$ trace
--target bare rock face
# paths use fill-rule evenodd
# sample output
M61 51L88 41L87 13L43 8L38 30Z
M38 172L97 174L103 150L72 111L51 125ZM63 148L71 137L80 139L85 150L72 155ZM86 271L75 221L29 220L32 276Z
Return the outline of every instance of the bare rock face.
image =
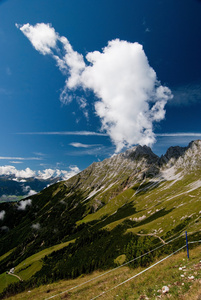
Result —
M195 140L197 141L193 141L186 147L178 147L180 146L171 147L168 149L165 155L162 155L159 161L159 166L162 167L166 166L166 168L170 167L175 166L175 168L180 168L185 169L190 167L190 169L194 168L200 161L201 159L201 155L200 157L201 151L201 140Z
M199 140L195 140L197 141L192 141L188 146L183 154L183 155L180 156L175 163L176 168L181 168L188 171L188 170L192 170L198 166L200 166L201 160L201 141Z
M152 152L151 148L139 145L127 150L123 153L117 154L100 162L94 163L86 169L67 181L65 183L67 187L71 189L72 193L75 189L79 189L82 192L84 199L88 200L93 198L95 200L91 211L95 211L103 206L102 198L99 199L100 194L107 193L111 199L123 191L146 179L151 180L155 178L156 181L161 175L167 181L167 176L163 176L165 172L171 171L171 177L174 176L181 172L181 176L190 170L201 164L201 141L198 140L190 143L188 147L170 147L167 151L165 155L160 158Z
M141 160L142 158L146 159L148 164L157 163L159 159L159 157L153 153L150 147L146 146L141 146L140 145L133 147L134 148L127 150L124 154L123 152L122 156L128 159L135 160Z
M169 148L164 156L167 160L168 161L172 158L177 159L185 153L185 152L188 148L189 147L184 147L174 146L176 147L171 147Z

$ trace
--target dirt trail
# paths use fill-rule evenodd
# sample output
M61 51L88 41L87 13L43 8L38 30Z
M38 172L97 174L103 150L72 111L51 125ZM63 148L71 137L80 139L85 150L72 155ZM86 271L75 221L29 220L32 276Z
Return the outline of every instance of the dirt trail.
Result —
M16 277L21 281L23 281L18 275L8 272L8 276L9 275Z
M152 233L147 234L143 234L137 233L137 235L142 236L153 236L159 239L160 239L163 244L167 244L166 243L161 237L156 235L157 234L150 234Z

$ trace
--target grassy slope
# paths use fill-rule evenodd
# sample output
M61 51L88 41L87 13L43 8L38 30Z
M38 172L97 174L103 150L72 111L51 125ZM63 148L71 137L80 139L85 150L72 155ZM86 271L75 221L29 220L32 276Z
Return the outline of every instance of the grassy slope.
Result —
M147 181L142 184L137 184L133 187L125 190L110 201L107 198L107 203L95 213L88 214L84 219L76 223L79 224L95 221L95 226L99 226L111 230L126 219L133 221L133 226L126 231L136 234L151 234L157 236L163 237L174 228L182 231L186 230L195 232L200 230L201 221L199 212L201 211L201 188L192 183L201 175L197 173L196 175L191 174L178 181L167 181L151 183ZM46 249L29 257L18 265L15 272L18 275L24 280L28 279L42 268L42 263L41 258L49 254L66 246L70 242L66 242ZM99 197L106 197L104 191Z
M12 253L15 249L16 248L12 249L0 257L0 261L3 260Z
M23 261L18 265L16 266L15 270L15 274L19 276L22 280L27 280L32 276L38 271L42 268L42 263L41 259L55 251L59 250L69 245L69 243L71 243L75 241L73 240L71 241L59 244L43 250L31 256ZM2 292L4 288L8 286L10 283L19 281L17 278L12 276L5 273L4 273L0 275L0 293Z
M200 185L195 183L201 174L201 172L188 175L177 181L156 181L144 183L143 185L136 185L132 188L126 190L121 193L110 201L96 212L88 215L82 220L77 223L89 222L98 220L100 221L113 213L113 222L111 222L106 226L108 229L112 229L120 223L128 218L132 221L137 221L136 225L127 231L135 233L151 233L161 236L165 234L169 231L178 226L186 221L185 229L192 231L199 231L201 224L200 214L201 208L201 189ZM133 207L134 214L131 208L126 215L121 206L126 204L130 204L130 208Z
M5 271L3 274L0 274L0 292L2 292L5 287L12 283L20 281L18 279L18 278L15 277L8 274L7 275Z
M97 188L98 192L93 197L93 190L90 190L91 196L86 202L86 206L90 208L99 199L104 205L95 212L87 214L85 211L86 216L82 219L78 218L77 225L88 223L91 228L104 228L110 231L125 220L129 220L130 228L126 231L141 235L152 235L164 238L168 236L170 237L187 230L191 232L196 232L200 231L201 225L201 220L200 216L201 208L201 185L198 180L201 176L201 171L197 170L178 180L163 181L159 178L147 179L141 183L137 183L128 189L125 183L127 179L125 175L122 175L122 187L121 182L115 183L107 190ZM54 221L57 217L56 212L68 223L68 219L62 213L68 210L67 204L70 200L67 196L73 194L70 186L66 192L65 183L60 183L46 190L46 194L40 193L44 197L40 199L41 211L41 216L36 220L40 222L44 219L45 221L51 219L54 226ZM22 279L26 280L42 268L42 263L41 258L63 247L63 243L54 247L48 248L27 258L16 267L16 272ZM92 184L89 180L96 180L86 174L86 178L85 186ZM71 200L72 204L70 211L76 208L76 195ZM74 185L73 181L76 180L80 185L83 178L78 180L76 176L72 181L72 186ZM85 203L85 197L80 197L80 203ZM86 197L88 192L86 188ZM54 213L52 218L50 214Z
M155 300L157 296L161 296L164 299L171 299L192 300L199 299L201 292L200 284L201 280L201 261L200 263L201 245L195 248L190 250L190 260L187 259L185 250L180 252L157 265L143 274L105 294L99 299L112 299L125 300L146 299L147 296L150 300ZM103 273L97 271L89 275L72 280L64 280L22 293L8 299L15 300L36 299L41 300L63 292L63 294L54 298L55 300L60 299L84 299L86 300L91 299L105 291L109 290L119 284L143 270L142 268L133 269L128 267L123 267L87 283L79 287L68 292L64 292L71 288L81 284L101 275ZM165 285L169 287L169 293L166 295L162 295L161 289ZM188 279L189 276L194 276L193 280ZM184 269L179 270L180 266ZM184 274L184 278L180 276Z

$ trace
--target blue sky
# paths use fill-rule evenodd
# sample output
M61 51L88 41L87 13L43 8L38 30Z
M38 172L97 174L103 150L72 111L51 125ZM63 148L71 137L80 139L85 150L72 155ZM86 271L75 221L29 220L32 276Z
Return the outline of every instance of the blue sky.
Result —
M185 146L191 141L201 137L201 124L200 120L201 104L201 17L201 1L197 0L106 0L36 0L32 1L22 0L0 1L0 55L1 59L0 70L0 166L11 166L18 170L35 171L48 169L55 170L65 170L69 172L82 170L95 161L99 161L136 144L148 144L157 155L164 154L169 146ZM5 169L0 168L2 175Z

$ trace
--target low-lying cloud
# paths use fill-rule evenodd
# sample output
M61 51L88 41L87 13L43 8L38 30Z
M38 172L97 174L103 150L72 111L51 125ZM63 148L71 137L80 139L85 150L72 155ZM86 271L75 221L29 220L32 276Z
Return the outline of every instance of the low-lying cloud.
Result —
M69 169L69 171L56 169L46 169L43 171L38 171L38 176L36 178L45 180L54 177L59 177L63 179L64 180L66 180L75 175L79 173L80 171L80 169L76 166L70 166Z
M3 220L5 216L5 211L3 210L1 211L0 212L0 220Z
M34 225L33 223L31 227L36 230L39 230L41 228L40 223L35 223Z
M17 207L18 210L25 210L27 206L31 206L32 200L30 199L26 199L28 200L24 200L20 201Z
M19 170L17 169L13 166L7 165L9 166L0 166L0 176L6 175L9 176L13 176L12 180L24 183L29 178L35 178L41 180L46 180L52 178L56 178L58 177L63 180L66 180L80 172L80 169L76 166L70 166L68 172L67 170L51 169L46 169L42 171L34 171L29 168L27 168L24 170ZM36 193L35 191L31 190L31 188L30 187L26 187L28 193L28 197Z
M142 45L116 39L108 42L108 45L100 51L89 52L86 56L87 65L82 55L74 51L67 38L60 36L50 24L39 23L34 26L27 24L22 26L16 25L30 41L35 49L44 55L51 55L55 60L60 70L66 77L65 85L60 96L61 102L70 103L73 99L73 92L78 88L82 88L85 92L88 88L93 91L96 97L94 105L96 114L100 119L102 125L101 130L109 135L116 148L117 153L124 147L129 147L135 144L148 145L152 145L155 141L155 137L153 124L162 120L165 116L165 106L168 100L172 98L171 92L166 86L162 86L160 82L157 78L156 72L150 66ZM82 105L87 102L82 101Z
M13 166L8 165L4 166L0 166L0 176L3 175L13 175L17 178L28 178L35 177L36 175L35 171L34 171L29 168L24 169L26 170L18 170Z

